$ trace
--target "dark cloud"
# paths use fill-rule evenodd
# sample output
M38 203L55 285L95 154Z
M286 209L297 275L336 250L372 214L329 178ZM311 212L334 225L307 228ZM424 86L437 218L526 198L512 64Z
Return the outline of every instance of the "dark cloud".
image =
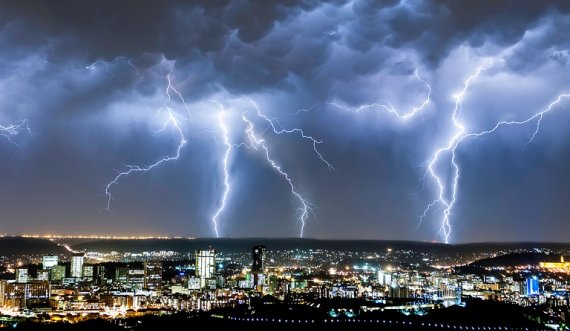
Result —
M566 13L570 8L567 2L505 1L492 1L461 3L453 1L404 2L394 1L363 1L330 3L317 1L290 1L206 1L158 3L154 1L122 1L112 4L103 2L61 1L54 3L40 3L33 1L10 1L3 4L1 17L4 43L16 53L21 49L29 50L45 47L51 61L68 61L70 57L77 57L87 62L103 59L110 60L120 56L130 57L138 65L148 65L148 59L164 57L183 62L196 62L213 70L228 90L249 93L261 88L287 86L282 84L293 74L308 81L317 74L316 70L328 64L332 44L343 44L356 51L352 56L354 61L352 76L331 76L329 79L352 79L378 70L379 61L371 62L367 55L377 49L387 48L412 50L418 57L417 62L436 65L460 44L466 43L473 47L480 47L487 42L505 47L515 44L546 15L553 13ZM326 6L329 13L323 16L316 13ZM335 38L335 30L342 39ZM564 29L558 29L560 35Z

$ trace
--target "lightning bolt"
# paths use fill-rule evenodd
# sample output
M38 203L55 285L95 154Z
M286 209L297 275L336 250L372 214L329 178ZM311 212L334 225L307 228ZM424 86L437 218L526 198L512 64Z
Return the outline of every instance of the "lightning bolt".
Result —
M426 87L427 92L426 96L422 103L414 107L410 110L406 112L402 112L389 103L384 104L380 103L376 103L366 104L359 106L355 108L347 106L336 101L329 102L329 104L333 106L344 110L353 112L358 113L369 110L380 109L384 110L389 113L397 117L398 119L406 121L414 117L422 112L429 103L432 91L431 85L425 80L420 76L417 68L414 73L417 80L422 83Z
M455 95L455 105L452 115L452 119L455 129L455 133L448 141L446 145L437 149L428 163L427 169L429 174L437 185L438 191L438 197L427 206L420 218L420 222L426 217L431 209L439 204L443 208L441 222L440 231L446 244L449 243L451 231L450 217L457 200L457 194L461 172L457 162L456 153L457 150L463 142L470 138L478 138L495 132L500 128L504 126L521 126L536 121L535 128L531 136L526 144L531 144L538 133L539 133L544 115L549 112L562 102L564 98L570 98L570 93L565 93L558 95L556 99L550 103L542 110L523 120L514 121L499 121L490 129L478 132L467 132L465 125L457 118L463 109L462 102L472 82L479 77L480 74L490 66L485 67L480 67L470 76L464 82L463 88L459 93ZM442 179L443 175L436 169L442 155L450 155L450 163L452 170L452 177L450 190ZM446 197L446 191L450 191L449 197Z
M455 133L448 141L446 145L436 150L432 157L428 163L428 172L437 185L438 189L438 197L427 206L420 218L420 222L427 216L429 212L435 205L439 205L443 206L443 213L440 230L443 235L445 243L449 243L449 237L451 232L450 215L452 209L456 202L458 182L460 176L459 167L456 161L456 154L455 154L457 142L461 139L465 132L465 127L458 118L463 108L462 103L464 97L471 84L486 68L482 67L478 67L476 71L464 81L463 89L454 96L455 100L455 106L452 113L452 119L455 129ZM447 186L441 178L442 177L435 168L442 154L451 152L451 163L453 170L453 181L451 189L451 197L446 197Z
M16 146L18 146L12 139L12 137L14 137L20 134L24 131L27 131L31 135L31 131L28 125L28 121L24 119L24 120L12 124L4 125L0 125L0 136L2 136L7 139L10 143Z
M225 148L222 159L223 190L218 208L212 216L211 220L216 236L219 237L219 228L220 218L226 208L231 191L230 166L230 156L234 147L246 147L264 151L267 162L285 179L291 188L291 192L301 204L299 220L301 224L301 237L303 236L305 225L311 211L310 205L297 190L292 180L279 164L270 157L270 152L264 140L260 138L254 130L253 123L243 114L242 118L247 127L245 134L249 140L249 144L245 143L235 144L230 141L229 132L225 119L225 111L221 103L214 101L220 108L217 124L222 137ZM167 85L165 89L166 100L163 106L159 108L159 112L166 112L168 116L166 121L158 132L162 131L169 127L174 128L180 138L174 153L159 159L151 164L143 166L126 164L124 170L117 173L105 186L105 195L107 199L106 210L110 210L111 202L113 198L112 191L113 186L118 184L122 178L137 173L143 174L165 163L179 159L182 149L187 142L185 134L179 121L182 117L170 107L173 97L177 97L186 110L190 123L192 119L192 114L182 94L172 83L171 76L174 69L174 64L166 78ZM326 160L318 148L322 141L308 135L301 128L286 129L282 127L278 121L265 115L253 100L249 100L256 110L255 114L269 125L275 135L294 134L310 142L316 155L331 171L335 170L334 166ZM120 60L127 60L123 57L119 57L109 62L100 60L86 67L87 70L95 70L98 65L105 65L108 71L111 64ZM315 107L298 111L303 112L309 111ZM127 61L129 65L136 69L131 62Z
M526 144L527 145L533 142L540 130L543 118L546 113L551 112L554 107L558 105L566 98L570 98L570 92L566 92L559 95L541 111L534 114L526 119L517 121L501 121L496 123L494 127L488 130L475 133L470 133L465 135L458 141L457 145L458 145L468 138L477 138L489 134L494 133L498 129L503 126L520 125L524 125L536 120L535 129Z
M138 73L138 70L136 66L132 63L131 59L128 58L124 56L119 56L114 59L110 61L102 60L98 60L94 62L89 65L85 66L85 69L90 70L95 70L97 66L101 65L105 65L106 71L109 71L109 66L114 63L120 61L124 61L132 68Z
M306 134L303 130L299 128L287 129L282 128L282 127L276 118L270 118L263 113L260 108L254 100L248 98L248 100L253 106L255 110L258 117L268 123L274 134L280 135L283 134L298 134L302 138L309 141L312 144L313 150L317 156L327 167L331 171L336 171L335 167L328 161L324 157L318 148L319 143L320 144L324 142L322 140L318 140L311 136Z
M261 149L269 165L281 176L285 179L289 186L292 194L299 202L300 206L298 209L299 218L298 219L301 225L300 234L301 239L304 235L304 229L311 210L310 204L305 199L297 190L291 178L275 160L271 158L269 150L263 138L259 137L255 130L253 122L248 119L245 112L242 115L242 119L246 124L246 135L249 139L249 143L247 146L257 150ZM253 103L257 111L259 117L259 108ZM262 115L260 116L270 122L272 122ZM328 162L324 161L330 167L332 167Z
M235 145L230 143L227 127L224 120L225 112L222 105L218 102L216 102L222 109L218 114L218 124L221 130L223 139L223 144L225 145L225 149L224 156L222 161L223 167L223 182L224 190L222 194L221 201L220 205L213 216L211 220L213 224L215 233L217 238L219 237L218 226L219 218L226 206L228 196L231 189L229 177L229 157L232 149Z
M271 156L270 150L265 141L255 130L254 123L247 117L246 112L242 113L242 120L246 126L244 133L248 142L236 144L231 142L228 136L228 129L224 121L225 111L223 106L220 102L213 100L221 109L218 115L218 125L222 134L225 151L223 159L223 169L224 189L219 207L216 211L212 218L212 222L217 229L220 216L223 212L227 204L227 199L231 190L229 168L229 156L233 148L238 147L244 147L262 152L267 162L289 185L291 194L299 201L298 215L298 220L301 226L300 233L300 237L303 237L305 226L312 209L310 204L298 191L293 181L289 175ZM278 127L278 123L276 119L272 119L262 113L259 107L252 99L247 98L255 110L256 117L267 123L269 128L276 134L297 134L302 138L311 142L314 151L319 159L327 166L329 170L335 170L333 165L324 158L317 147L322 141L316 139L306 134L303 130L298 128L290 129L285 129ZM241 99L228 100L231 101L241 101Z
M172 100L171 91L178 96L188 112L189 110L180 92L173 87L171 81L171 75L175 66L172 66L170 73L166 76L167 84L165 91L166 99L167 99L163 106L159 108L159 112L166 111L167 114L167 118L159 132L164 130L170 126L175 129L179 137L178 145L175 151L172 155L164 157L149 165L143 166L125 164L126 170L120 172L110 181L106 185L105 190L105 194L107 198L107 203L106 210L110 211L110 206L112 198L111 188L119 182L122 178L135 173L139 173L143 174L165 163L176 160L180 157L182 148L184 147L187 142L184 132L179 122L179 117L169 105Z
M317 105L313 105L307 108L303 108L296 111L295 111L294 115L299 115L301 113L305 112L309 112L313 110L316 106Z

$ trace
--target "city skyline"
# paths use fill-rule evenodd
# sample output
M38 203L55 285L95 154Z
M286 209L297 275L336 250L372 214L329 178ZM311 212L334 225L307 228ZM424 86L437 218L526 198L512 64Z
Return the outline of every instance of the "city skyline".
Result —
M365 330L382 328L404 330L433 329L512 330L564 330L569 317L568 277L570 266L564 257L570 255L570 244L483 244L449 245L429 243L340 241L332 242L303 239L266 239L262 240L220 239L175 240L168 243L147 240L101 240L65 238L51 239L5 237L0 239L0 325L15 328L42 330L51 327L83 330L94 323L117 329L155 330L157 324L163 329L171 326L222 325L232 328L268 327L288 330L293 323L295 328L320 329L332 324L335 329Z
M570 27L570 5L565 2L510 1L463 3L448 1L285 1L281 2L209 1L157 3L153 1L105 3L19 1L0 3L0 49L0 86L0 186L1 225L3 234L36 234L183 237L264 237L433 241L451 243L480 242L566 242L570 207L566 202L570 153L570 79L569 70L570 42L565 33Z

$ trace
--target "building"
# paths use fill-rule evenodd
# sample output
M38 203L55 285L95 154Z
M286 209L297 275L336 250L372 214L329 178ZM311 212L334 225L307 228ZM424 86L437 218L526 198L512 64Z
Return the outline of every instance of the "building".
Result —
M525 290L525 295L529 296L532 295L539 294L539 281L537 277L535 276L531 276L526 279Z
M144 269L133 267L127 267L127 285L128 285L130 289L137 289L139 290L143 288L145 279L145 273Z
M42 261L43 269L50 269L55 266L58 265L59 259L57 255L45 255L47 256L43 256Z
M88 282L93 282L94 278L94 266L92 265L83 265L82 272L82 277L83 281Z
M128 268L126 267L116 267L115 270L115 282L122 285L126 285L128 281Z
M51 268L50 281L55 282L60 282L65 278L66 272L66 266L62 265L56 265Z
M83 253L74 253L71 259L71 263L70 276L73 278L82 278L83 273L84 255Z
M28 281L28 269L26 268L20 268L16 269L16 282L19 283L27 283Z
M50 270L44 269L40 269L42 270L37 270L37 275L36 280L41 281L49 281Z
M252 253L252 273L263 273L263 271L265 267L264 261L264 257L266 252L266 248L265 246L257 245L258 246L253 246Z
M0 281L0 308L4 306L5 295L7 283L6 281Z
M199 290L200 288L200 279L195 277L196 276L193 276L188 279L188 290Z
M392 282L392 274L389 272L382 269L379 269L377 275L377 280L380 285L385 286L390 286Z
M105 266L101 265L96 265L94 271L94 282L95 282L100 285L106 283L106 274Z
M9 308L25 308L31 303L43 300L49 300L51 290L49 282L42 282L14 283L8 283L4 285L4 294L2 295L4 298L4 307Z
M266 250L266 246L257 245L252 247L252 266L251 270L253 277L253 286L260 292L263 286L263 282L262 279L264 278L263 275L265 265L264 262L264 257Z
M215 255L215 250L211 249L207 250L200 250L196 251L196 275L200 281L200 288L212 288L212 280L215 288L215 283L216 281L215 276L216 272Z
M158 262L144 261L144 289L151 290L160 290L162 285L162 263Z
M548 269L554 271L563 271L570 272L570 262L565 262L564 258L562 255L560 258L560 262L539 262L539 267L541 268Z

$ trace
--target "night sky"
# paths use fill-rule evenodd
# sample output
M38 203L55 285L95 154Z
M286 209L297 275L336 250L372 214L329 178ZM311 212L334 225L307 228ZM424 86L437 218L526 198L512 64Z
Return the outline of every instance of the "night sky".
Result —
M230 188L217 224L220 237L297 237L301 232L302 206L283 176L267 162L264 148L311 207L304 230L305 238L437 240L455 242L492 241L568 241L570 213L570 97L563 95L570 92L570 1L236 1L16 1L0 2L0 124L6 137L0 137L0 232L10 234L26 233L215 236L212 218L222 203L224 188L224 157L230 145L226 166ZM175 157L183 134L185 141L178 158L161 163L146 173L135 171L111 186L112 200L107 211L106 184L130 166L148 167L163 158ZM439 197L440 189L428 166L437 150L451 144L456 154L444 149L432 168L442 184L442 197L420 222L424 209ZM522 124L501 125L492 133L457 141L460 136L493 129L499 121L523 122L552 104L550 110ZM452 206L454 162L460 169L455 201ZM26 124L32 130L7 131L9 124ZM257 144L252 143L244 116L254 127ZM313 149L313 137L317 151L335 168L331 170ZM451 229L441 226L447 208Z

